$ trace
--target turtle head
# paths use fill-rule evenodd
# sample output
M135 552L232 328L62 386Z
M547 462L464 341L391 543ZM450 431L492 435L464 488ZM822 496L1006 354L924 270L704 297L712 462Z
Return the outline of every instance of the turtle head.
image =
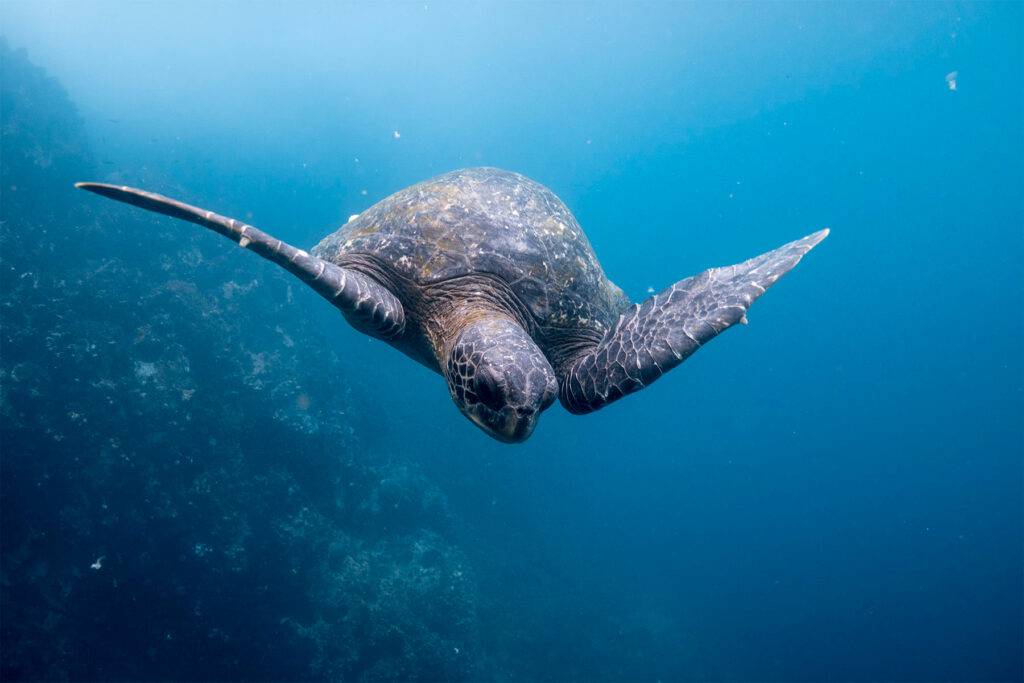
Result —
M541 412L553 403L558 393L558 384L553 370L540 349L521 326L507 319L485 318L467 324L459 332L445 365L445 374L452 397L458 407L469 419L494 438L507 443L521 443L531 435Z

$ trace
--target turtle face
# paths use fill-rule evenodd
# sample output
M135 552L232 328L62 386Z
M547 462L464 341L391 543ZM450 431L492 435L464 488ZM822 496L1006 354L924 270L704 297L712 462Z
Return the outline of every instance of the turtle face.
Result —
M453 399L463 414L494 438L507 443L521 443L532 434L540 413L551 405L557 396L558 384L550 364L533 341L519 325L503 319L486 319L469 325L460 332L446 365L445 374Z

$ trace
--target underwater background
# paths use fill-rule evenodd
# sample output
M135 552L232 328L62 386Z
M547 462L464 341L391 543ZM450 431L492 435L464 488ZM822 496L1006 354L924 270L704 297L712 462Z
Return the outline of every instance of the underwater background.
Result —
M880 3L456 2L378 3L4 2L0 5L0 316L1 657L3 680L1009 681L1022 679L1022 475L1024 395L1024 3ZM578 217L608 275L635 301L709 267L733 264L827 226L833 233L749 311L750 325L724 334L653 386L586 417L552 407L525 445L494 442L457 412L441 377L349 328L338 312L281 269L201 228L88 195L72 183L89 180L138 186L241 219L305 249L391 192L451 169L483 165L517 171L553 189Z

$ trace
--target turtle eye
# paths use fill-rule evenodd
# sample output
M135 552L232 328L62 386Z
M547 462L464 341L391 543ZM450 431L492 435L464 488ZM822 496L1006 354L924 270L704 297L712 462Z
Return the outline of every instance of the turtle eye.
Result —
M503 406L503 400L501 395L497 388L495 378L489 373L485 372L477 373L475 392L479 401L489 408L496 411L500 410Z

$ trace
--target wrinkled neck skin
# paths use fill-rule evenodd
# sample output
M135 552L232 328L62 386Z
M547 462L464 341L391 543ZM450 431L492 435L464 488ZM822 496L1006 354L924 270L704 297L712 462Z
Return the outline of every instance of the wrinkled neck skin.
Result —
M459 302L443 320L441 327L447 332L441 344L435 344L441 370L447 381L453 400L466 417L494 438L507 443L522 442L531 435L541 412L552 404L558 392L558 385L553 370L542 352L524 328L515 312L493 302L470 300Z

